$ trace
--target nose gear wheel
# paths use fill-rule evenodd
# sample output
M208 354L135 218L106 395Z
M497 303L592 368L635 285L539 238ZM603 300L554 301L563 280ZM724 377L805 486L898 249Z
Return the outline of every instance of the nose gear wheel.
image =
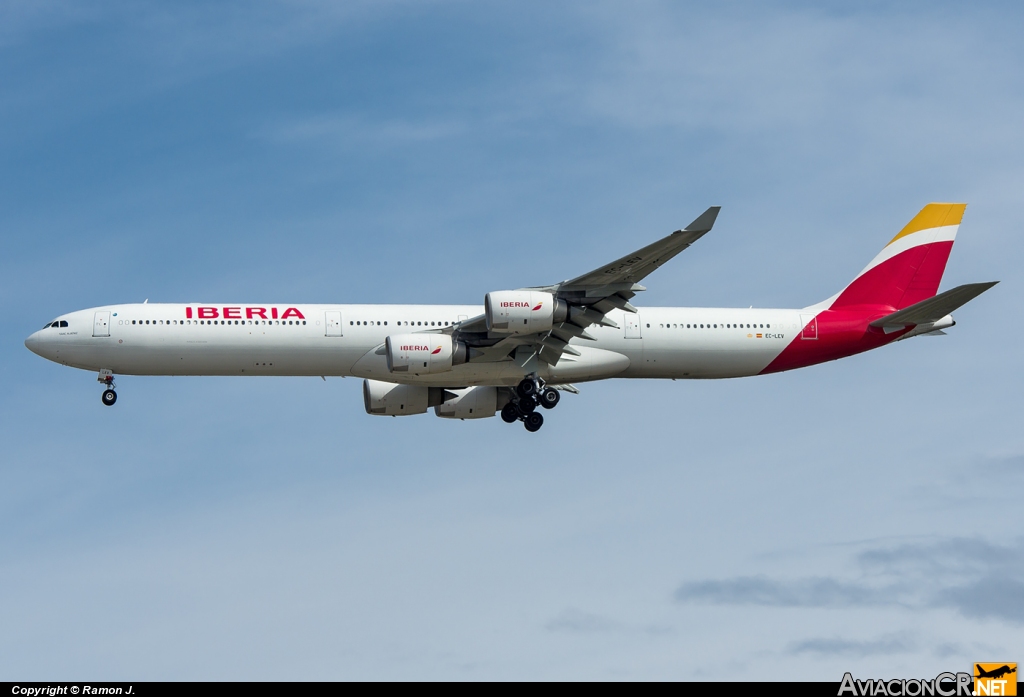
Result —
M110 370L101 370L97 377L97 381L106 388L102 394L101 399L103 404L107 406L113 406L116 402L117 396L114 390L115 385L114 380L114 376Z

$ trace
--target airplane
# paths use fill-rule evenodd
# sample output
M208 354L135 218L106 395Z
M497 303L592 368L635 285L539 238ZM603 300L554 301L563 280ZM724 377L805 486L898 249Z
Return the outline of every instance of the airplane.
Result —
M91 308L59 316L24 341L29 350L56 363L98 373L104 405L116 403L114 375L223 376L335 376L363 378L364 411L372 415L399 416L426 413L431 406L438 417L466 420L499 416L508 423L521 421L531 433L542 428L543 412L558 406L562 392L578 393L577 383L614 378L681 379L737 378L791 370L843 358L915 336L940 335L955 323L950 314L998 282L974 283L936 293L967 204L933 203L926 205L845 288L827 300L801 309L635 307L630 301L646 288L639 282L711 231L721 207L712 206L687 226L643 248L580 276L554 285L488 292L480 305L320 305L293 303L120 304Z
M1015 663L1013 668L1005 664L998 668L988 671L981 668L981 664L975 664L976 673L975 678L988 678L999 679L1008 674L1016 672Z

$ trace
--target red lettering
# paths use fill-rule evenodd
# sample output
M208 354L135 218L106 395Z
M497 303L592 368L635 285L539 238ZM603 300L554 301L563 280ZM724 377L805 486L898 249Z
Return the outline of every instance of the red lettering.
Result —
M272 319L278 319L278 311L276 307L272 307L274 308L271 308L271 313Z
M206 319L215 318L219 317L218 309L211 307L199 307L198 310L198 317L201 319Z
M287 319L290 317L295 317L299 319L305 319L301 312L296 308L287 308L281 317L281 319Z
M246 307L246 319L253 319L254 317L258 317L265 320L266 319L266 309L262 307L258 308Z
M226 319L241 319L241 308L237 307L224 307L222 316Z
M187 319L191 319L192 317L192 308L190 307L186 307L185 310L185 315Z

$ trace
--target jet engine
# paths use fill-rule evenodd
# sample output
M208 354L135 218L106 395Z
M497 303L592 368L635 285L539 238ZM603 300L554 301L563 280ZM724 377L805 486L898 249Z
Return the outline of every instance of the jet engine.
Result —
M403 385L366 379L363 385L364 406L367 413L373 415L399 416L425 413L429 407L441 404L446 396L451 396L450 392L446 394L443 388L409 385Z
M423 333L416 334L391 335L386 338L386 359L389 372L394 373L430 374L451 371L453 366L465 363L468 359L469 348L461 342L454 342L450 335Z
M490 292L485 297L485 309L486 325L489 332L500 334L530 334L550 330L553 325L565 321L568 315L568 307L566 303L549 293L538 291L518 290Z
M491 386L479 386L458 390L448 390L449 395L453 393L458 395L433 408L437 417L457 419L473 419L493 417L499 408L509 401L507 392L499 392L498 388Z

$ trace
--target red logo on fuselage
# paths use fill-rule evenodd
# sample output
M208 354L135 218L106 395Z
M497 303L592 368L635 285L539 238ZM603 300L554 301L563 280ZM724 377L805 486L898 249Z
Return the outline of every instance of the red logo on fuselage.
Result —
M205 306L196 308L196 319L214 319L218 318L229 319L269 319L273 320L294 318L304 320L304 316L297 308L291 307L287 308L280 315L277 307L266 308L262 307L212 307ZM185 317L189 319L193 318L193 311L192 307L185 307ZM266 316L269 310L270 316ZM244 318L242 314L244 309Z

